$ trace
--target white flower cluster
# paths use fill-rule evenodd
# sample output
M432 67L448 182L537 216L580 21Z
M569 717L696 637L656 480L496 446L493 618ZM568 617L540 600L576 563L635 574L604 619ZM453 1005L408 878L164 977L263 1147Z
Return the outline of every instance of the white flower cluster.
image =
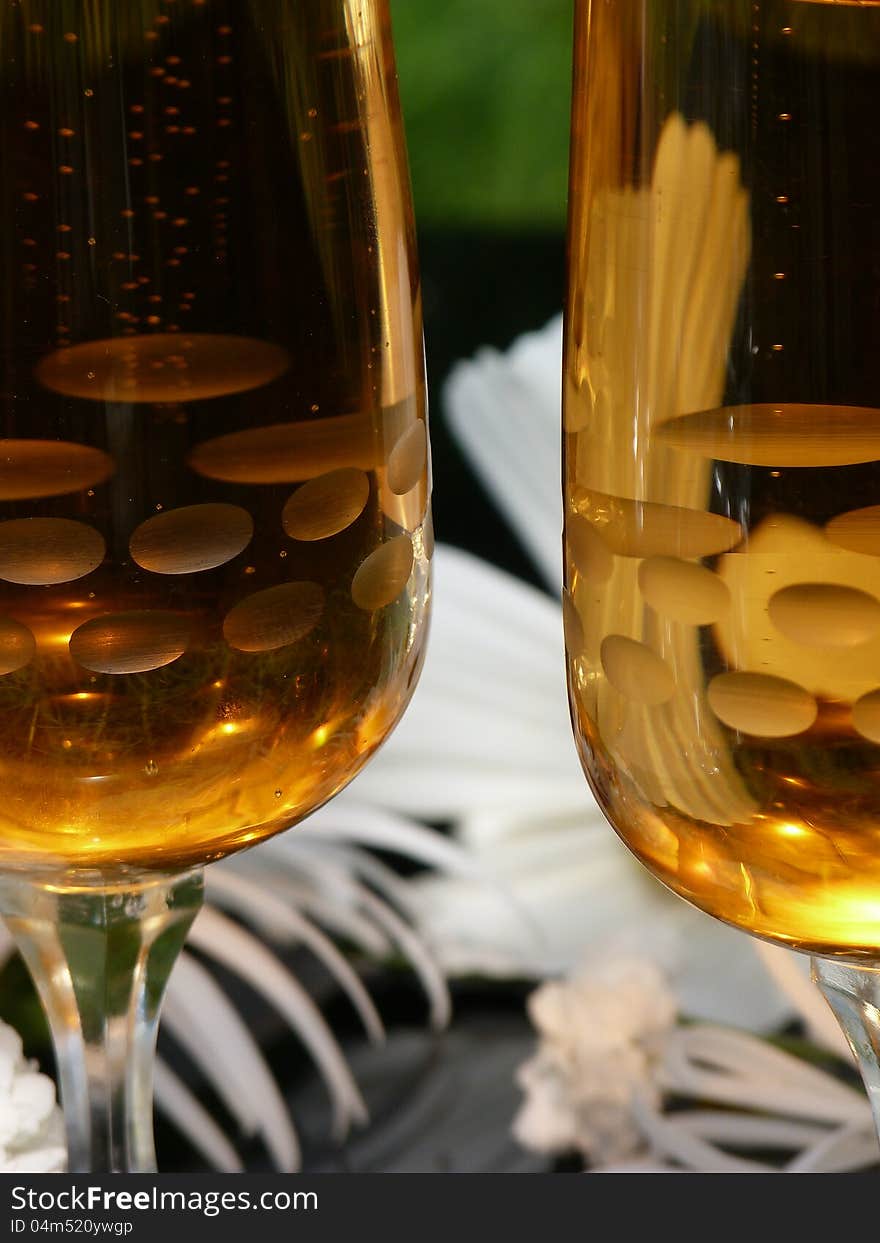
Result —
M57 1105L54 1083L23 1056L22 1040L12 1028L0 1023L0 1173L58 1173L66 1169L66 1153L61 1112Z
M660 971L652 964L629 960L618 960L584 970L569 980L544 983L529 999L528 1012L541 1037L538 1054L520 1069L518 1079L527 1096L513 1127L518 1139L526 1146L545 1153L579 1151L590 1163L625 1160L645 1145L633 1105L637 1098L656 1107L661 1101L656 1072L665 1039L676 1025L676 1000Z
M523 1145L546 1154L578 1151L595 1172L838 1172L868 1168L879 1161L869 1103L858 1088L841 1081L834 1063L827 1071L748 1033L707 1023L676 1024L676 1001L657 966L610 955L601 965L579 972L570 980L544 984L530 999L529 1012L540 1036L538 1054L522 1067L518 1077L527 1097L513 1127ZM778 1153L775 1162L756 1161L750 1153Z

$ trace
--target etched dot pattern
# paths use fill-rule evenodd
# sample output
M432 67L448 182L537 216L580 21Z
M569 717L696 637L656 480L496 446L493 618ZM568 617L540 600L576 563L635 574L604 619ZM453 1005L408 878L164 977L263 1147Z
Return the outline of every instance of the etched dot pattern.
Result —
M825 534L831 543L843 549L871 556L880 557L880 506L871 506L839 515L831 520L825 528Z
M36 379L48 389L69 397L108 402L154 403L193 402L245 392L270 384L289 368L289 357L281 347L252 339L216 334L176 335L159 333L148 336L135 336L74 345L49 355L35 368Z
M353 467L368 471L382 466L381 446L377 439L375 422L370 415L348 414L292 423L271 424L210 439L196 446L190 455L189 464L195 472L205 477L225 482L258 485L302 482L335 469ZM389 412L389 433L395 430L394 412Z
M351 592L355 605L366 611L373 611L386 607L399 597L408 583L413 568L414 556L412 541L408 535L400 535L382 544L369 555L358 568L352 582Z
M196 573L220 567L238 556L249 544L253 535L253 522L249 513L238 506L227 504L201 504L168 511L145 521L133 533L130 543L131 558L141 567L155 573L173 575Z
M660 615L685 624L702 626L717 622L730 608L730 595L727 587L713 572L698 564L668 557L654 557L643 561L639 568L638 579L641 592L648 604Z
M709 704L716 716L731 728L747 734L770 738L793 736L809 729L816 720L818 708L815 698L801 687L790 681L770 675L745 672L728 672L717 675L710 681L707 691Z
M48 518L28 518L0 522L0 579L21 585L46 586L70 582L86 576L100 565L105 555L105 544L102 536L93 528L76 520Z
M671 670L664 660L646 644L622 635L610 635L603 640L601 647L601 663L609 682L623 697L632 702L652 706L662 705L673 697L675 690L675 681Z
M872 408L791 404L775 405L764 404L734 407L685 415L659 426L653 435L660 443L695 455L753 466L784 467L825 467L874 461L880 458L880 435L877 410Z
M36 645L34 635L26 626L9 617L0 617L0 676L16 672L29 664L35 653Z
M109 479L114 472L114 463L109 455L98 449L69 442L37 440L7 439L0 441L0 501L35 499L64 495L95 487Z
M596 585L602 585L610 579L614 566L613 555L596 528L582 517L575 515L569 518L567 526L568 549L578 574L587 582Z
M855 729L862 737L874 743L880 744L880 688L863 696L852 706L852 722Z
M320 476L302 485L287 502L282 513L282 524L285 531L292 539L309 542L330 538L347 529L359 518L367 503L370 493L370 480L364 472L355 468L343 468Z
M319 623L325 607L325 596L322 587L312 582L293 582L266 589L244 599L229 612L223 624L224 637L231 647L243 652L256 653L274 651L297 642L309 635Z
M82 667L97 673L120 675L149 672L170 664L182 656L189 641L189 624L178 614L157 610L143 610L97 617L85 623L72 634L69 645L72 657Z
M428 445L425 422L419 420L401 436L389 454L387 466L387 478L388 486L395 495L401 496L411 491L420 481L426 466Z
M823 583L803 583L783 588L771 598L768 607L770 619L780 632L796 642L817 647L854 647L866 643L880 632L880 602L873 596L854 588Z
M611 552L621 556L640 558L655 556L671 556L685 559L711 556L732 549L742 539L742 529L736 521L721 515L651 502L637 501L590 491L586 497L582 514L592 524Z

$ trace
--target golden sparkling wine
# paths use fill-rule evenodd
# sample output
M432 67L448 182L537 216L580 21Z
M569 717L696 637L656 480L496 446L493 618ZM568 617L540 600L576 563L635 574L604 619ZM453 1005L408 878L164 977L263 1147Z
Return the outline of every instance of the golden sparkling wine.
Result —
M176 871L220 856L291 825L336 793L361 767L399 719L419 673L429 588L430 512L419 289L386 7L339 0L130 0L20 0L0 16L0 273L0 866L109 883L148 869Z
M566 588L563 599L572 711L582 761L601 805L630 848L673 890L713 914L758 935L828 956L876 957L880 942L880 192L880 9L877 5L774 0L755 3L656 0L649 6L593 2L581 6L575 86L570 280L565 369Z

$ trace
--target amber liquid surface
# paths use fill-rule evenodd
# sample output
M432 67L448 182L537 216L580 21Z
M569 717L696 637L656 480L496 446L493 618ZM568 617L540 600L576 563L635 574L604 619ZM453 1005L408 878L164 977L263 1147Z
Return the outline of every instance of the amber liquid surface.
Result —
M564 599L572 712L581 758L602 807L628 845L670 888L712 914L765 938L832 955L875 957L880 946L880 361L880 196L876 128L880 105L880 10L864 7L794 3L704 5L657 2L646 16L634 4L586 5L581 15L572 184L571 260L565 375L566 591Z
M77 3L33 0L5 8L0 22L0 410L0 868L108 880L145 869L175 869L208 861L291 825L340 790L400 718L418 675L428 594L430 526L419 298L406 170L385 2L196 0Z

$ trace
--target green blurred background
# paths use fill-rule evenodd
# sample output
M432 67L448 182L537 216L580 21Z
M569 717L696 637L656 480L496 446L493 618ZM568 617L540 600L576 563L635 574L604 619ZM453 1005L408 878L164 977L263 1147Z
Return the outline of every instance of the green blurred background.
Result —
M568 149L569 103L573 0L422 0L392 0L395 39L417 214L421 230L555 231L564 227Z

